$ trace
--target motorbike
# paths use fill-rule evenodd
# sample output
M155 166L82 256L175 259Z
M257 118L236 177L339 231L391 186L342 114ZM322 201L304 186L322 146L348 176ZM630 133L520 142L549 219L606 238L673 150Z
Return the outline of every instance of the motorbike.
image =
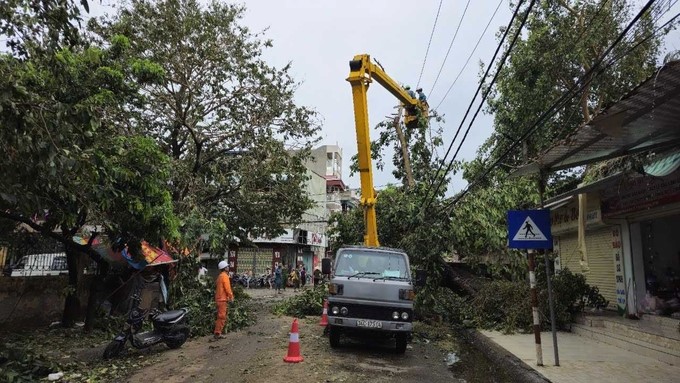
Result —
M184 308L177 310L164 311L143 309L138 308L142 298L136 294L132 298L134 304L128 316L124 330L113 339L106 348L103 355L104 359L109 359L117 356L123 351L128 340L136 349L143 349L159 343L165 343L170 349L176 349L180 347L185 343L189 336L190 330L187 324L188 309ZM153 329L148 331L140 332L147 316L149 317L153 324Z

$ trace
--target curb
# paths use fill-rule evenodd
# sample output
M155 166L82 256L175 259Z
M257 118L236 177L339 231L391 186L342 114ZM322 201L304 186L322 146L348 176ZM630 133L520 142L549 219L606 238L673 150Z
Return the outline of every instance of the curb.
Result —
M532 383L552 383L549 379L545 378L542 374L514 355L481 333L474 329L462 331L466 341L482 352L491 360L505 369L514 381Z

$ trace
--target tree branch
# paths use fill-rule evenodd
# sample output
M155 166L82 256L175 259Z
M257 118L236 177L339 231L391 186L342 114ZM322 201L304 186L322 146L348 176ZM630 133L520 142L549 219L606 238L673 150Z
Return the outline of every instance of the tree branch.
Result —
M0 211L0 218L8 219L17 222L25 224L34 230L45 236L56 240L66 246L69 246L81 252L88 254L91 258L97 262L102 262L103 260L100 254L91 247L91 243L84 245L73 241L72 237L67 237L36 223L30 219L18 214L10 212L8 209L4 211ZM92 237L89 241L93 241Z
M564 0L559 0L558 3L560 5L564 8L570 13L575 16L578 16L578 12L573 8L569 6L567 2Z

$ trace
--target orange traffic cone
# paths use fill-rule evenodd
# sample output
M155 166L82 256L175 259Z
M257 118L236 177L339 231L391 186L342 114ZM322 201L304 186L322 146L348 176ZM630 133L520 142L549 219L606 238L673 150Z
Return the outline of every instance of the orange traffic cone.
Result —
M301 362L305 359L301 356L300 349L299 337L298 326L298 320L299 319L295 318L292 324L289 341L288 351L287 356L282 359L288 363L296 363Z
M328 302L326 298L324 301L324 303L323 310L320 323L319 324L320 326L324 326L324 327L328 325L328 315L327 317L328 311Z

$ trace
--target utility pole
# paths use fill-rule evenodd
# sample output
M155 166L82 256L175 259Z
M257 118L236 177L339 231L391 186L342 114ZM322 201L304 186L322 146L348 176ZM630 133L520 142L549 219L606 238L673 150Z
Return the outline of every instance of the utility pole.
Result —
M541 326L540 315L538 307L538 301L536 283L535 266L536 268L535 254L535 250L531 249L527 250L530 286L530 296L532 308L533 326L535 341L536 352L537 366L543 366L542 348L541 341Z
M545 272L547 284L551 326L552 337L553 341L554 361L554 366L560 366L559 361L555 316L554 304L550 271L548 252L543 250L545 265ZM544 209L544 198L546 178L544 172L539 172L538 185L540 208Z
M399 140L401 145L402 156L406 175L407 183L408 188L412 188L415 184L412 170L411 166L410 159L408 144L401 125L401 118L403 110L403 106L404 105L400 104L396 116L394 117L393 124L395 129Z

